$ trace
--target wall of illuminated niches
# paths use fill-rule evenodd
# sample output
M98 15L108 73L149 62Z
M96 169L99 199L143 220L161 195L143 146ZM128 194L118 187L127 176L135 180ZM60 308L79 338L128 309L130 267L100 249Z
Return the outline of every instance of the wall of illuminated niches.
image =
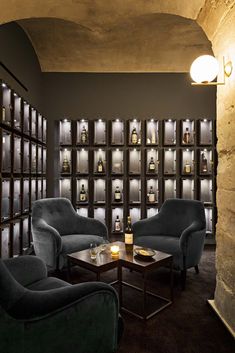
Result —
M164 201L169 198L197 199L204 203L207 226L207 242L214 242L214 231L216 219L215 191L216 187L215 173L216 169L216 151L215 120L208 118L195 120L188 118L177 120L173 118L160 120L154 117L150 117L145 120L140 120L136 118L124 120L120 118L109 120L98 118L93 120L83 119L75 120L63 119L56 123L59 137L59 148L57 153L59 182L59 195L70 199L79 214L99 219L107 225L110 235L116 239L121 239L127 216L131 215L132 223L142 218L152 216L156 214ZM117 214L121 221L121 232L115 232L114 224ZM117 186L121 192L121 201L115 202L114 192ZM80 201L80 192L83 184L87 197L87 201ZM104 167L102 174L97 171L97 164L100 157ZM81 134L84 127L88 135L87 141L82 143ZM133 129L137 132L137 143L133 143L131 138ZM149 195L150 187L154 194L154 201L150 202ZM154 171L150 171L149 164L152 159L155 166ZM69 169L64 169L63 165L64 161Z

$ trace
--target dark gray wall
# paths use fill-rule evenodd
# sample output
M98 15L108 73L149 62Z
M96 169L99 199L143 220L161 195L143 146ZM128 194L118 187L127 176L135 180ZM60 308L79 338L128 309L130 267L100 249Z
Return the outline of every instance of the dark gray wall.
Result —
M17 23L13 22L0 26L0 62L4 64L23 84L28 89L26 90L3 68L0 64L0 77L4 80L19 94L31 104L40 111L42 107L41 100L42 78L40 66L35 52L29 39L21 27Z

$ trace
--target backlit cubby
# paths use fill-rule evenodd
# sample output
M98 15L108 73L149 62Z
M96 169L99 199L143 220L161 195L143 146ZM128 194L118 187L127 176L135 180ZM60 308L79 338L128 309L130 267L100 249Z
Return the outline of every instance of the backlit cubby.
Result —
M89 143L89 125L88 120L82 119L77 121L77 126L76 143L79 145L88 145Z
M47 151L46 147L43 147L42 150L42 154L43 152L42 157L42 173L45 174L46 174L46 170L47 158Z
M94 218L100 221L105 224L106 224L106 209L103 207L95 207L94 210Z
M1 225L0 228L0 241L1 239L0 246L0 254L2 259L6 259L10 257L11 256L10 251L10 225L8 224L4 225Z
M27 135L30 135L30 105L25 101L24 100L23 107L23 133Z
M106 173L106 151L103 149L99 148L98 150L94 150L94 159L93 170L94 174L101 174L101 175ZM103 165L101 169L100 170L99 164L101 163Z
M88 174L89 172L89 153L88 149L84 148L80 148L82 149L77 149L76 154L76 173L79 174Z
M15 93L13 95L13 125L15 129L20 130L21 130L21 124L22 118L21 120L22 114L22 98Z
M1 180L1 220L4 221L10 218L10 179L8 178L4 178L2 179Z
M100 118L99 119L94 121L94 145L105 145L106 143L106 126L107 122Z
M124 229L124 211L122 207L114 207L112 208L111 225L111 229L112 233L122 233ZM115 225L115 220L117 220L118 218L120 222L117 223L119 223L118 226L120 228L116 228Z
M159 153L158 149L152 148L146 150L146 174L158 174L159 166Z
M115 145L120 146L124 144L125 135L124 132L124 122L121 120L117 118L111 122L111 145Z
M43 118L41 114L39 112L38 115L38 128L37 133L38 131L38 135L37 137L39 141L42 141L42 137L43 131L42 132L43 124Z
M11 171L11 133L3 129L0 129L1 135L1 151L2 155L1 157L2 161L2 165L1 167L2 173L10 173Z
M112 179L111 188L111 196L112 204L119 204L123 202L123 180L121 179ZM115 191L117 191L117 190L121 192L115 197ZM120 199L119 197L120 195Z
M152 207L148 207L147 210L147 218L153 217L154 216L158 214L158 208Z
M164 141L164 145L176 145L176 120L170 119L164 121L164 127L163 131Z
M194 174L195 164L195 154L194 150L186 148L181 150L181 174L184 175L192 175Z
M199 149L199 174L202 175L211 175L213 172L214 167L213 169L214 162L213 153L212 149L209 148Z
M213 209L211 208L205 208L205 212L206 224L206 228L207 236L212 236L213 230Z
M21 220L19 219L14 221L13 221L12 225L13 243L13 256L16 256L20 254L21 252Z
M23 178L22 185L22 212L24 213L29 211L30 201L30 197L29 190L30 182L29 178Z
M14 135L13 140L14 151L13 156L13 173L21 173L21 154L22 156L21 147L21 137Z
M89 197L89 186L88 179L82 178L76 180L77 186L77 197L76 202L79 203L84 204L88 203ZM85 191L85 195L84 193L81 193L81 191Z
M195 184L193 179L182 178L181 183L181 197L184 199L191 199L191 200L195 199Z
M47 194L47 182L46 178L42 178L42 198L46 198Z
M137 207L130 207L129 210L129 214L131 218L132 223L134 223L140 220L141 218L141 208Z
M12 92L10 88L4 83L2 83L2 103L1 112L2 110L1 118L1 122L9 126L11 125L12 115Z
M141 150L136 148L134 148L129 150L129 174L140 174L141 172Z
M30 245L29 227L29 222L30 220L28 216L24 217L23 217L21 221L22 221L21 225L22 233L22 252L25 254Z
M146 182L146 203L149 204L157 204L159 199L159 194L158 179L147 179Z
M152 119L146 121L146 145L158 145L159 141L159 124L158 120Z
M60 196L62 197L69 198L67 199L71 200L71 178L61 178L60 181Z
M31 172L32 174L36 174L37 172L37 145L35 143L31 143Z
M45 143L46 145L47 139L47 122L46 118L43 117L43 124L42 139L43 143Z
M111 151L111 173L113 174L120 175L124 173L124 151L118 148L115 148L117 149Z
M141 202L141 180L136 178L131 179L129 181L129 203L132 204L140 204Z
M31 106L31 137L36 138L37 138L37 111L33 108Z
M23 168L22 172L26 174L29 174L30 172L30 141L26 139L24 139L23 142Z
M164 182L163 188L164 188L163 192L164 200L168 199L169 198L176 198L176 179L170 178L172 179L165 179Z
M97 204L104 204L106 201L106 180L102 179L94 179L94 203Z
M77 207L76 212L77 210L77 214L84 217L88 217L88 208L86 207Z
M128 138L128 141L129 145L141 145L142 141L142 123L141 121L136 119L131 119L133 120L129 120Z
M164 149L164 174L167 175L175 175L176 173L176 150L174 149L170 148L168 149Z
M72 149L70 148L61 148L60 151L60 170L61 174L69 174L71 173L72 163Z
M19 215L21 212L21 179L17 178L18 179L13 179L13 212L13 216Z
M201 178L200 181L200 200L206 204L212 204L213 200L213 192L212 183L213 185L212 179L210 179L204 178L206 179Z
M195 140L195 124L194 120L186 119L181 121L181 143L183 146L187 145L189 146L194 144Z
M212 124L213 124L212 120L208 119L203 119L199 121L199 130L200 128L199 135L199 145L212 145L213 139L212 128Z
M42 183L42 179L43 178L39 177L37 179L37 200L39 200L43 198L43 194L42 187L43 187Z
M32 203L37 200L37 179L35 178L31 178L31 203Z
M60 144L63 145L71 145L72 143L71 123L71 121L67 119L64 119L60 121L60 134L59 132L60 140Z

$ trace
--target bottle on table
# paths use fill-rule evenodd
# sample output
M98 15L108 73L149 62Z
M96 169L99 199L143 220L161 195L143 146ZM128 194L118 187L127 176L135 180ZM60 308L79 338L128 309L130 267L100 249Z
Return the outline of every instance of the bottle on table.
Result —
M131 218L132 217L128 216L127 221L127 226L125 230L124 240L125 242L126 252L133 252L133 231L131 222Z

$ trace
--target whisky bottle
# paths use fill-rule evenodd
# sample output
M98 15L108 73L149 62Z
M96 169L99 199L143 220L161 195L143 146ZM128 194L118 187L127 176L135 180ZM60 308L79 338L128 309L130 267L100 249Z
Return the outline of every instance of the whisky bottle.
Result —
M84 125L81 132L81 142L84 143L82 144L87 143L88 139L88 134L86 129Z
M67 156L65 156L63 161L62 164L62 168L61 172L64 173L70 173L70 166Z
M190 142L190 135L189 128L186 128L185 131L183 138L183 143L185 144L189 144Z
M121 230L121 224L119 216L117 214L114 224L114 231L116 232L120 232Z
M134 127L131 134L131 143L133 144L137 144L138 142L138 135L135 127Z
M207 173L208 171L208 167L207 158L205 156L204 151L201 156L201 172L203 173Z
M121 200L121 192L119 186L116 186L116 189L114 193L114 201L116 202L120 202Z
M125 230L125 234L124 238L126 250L127 253L133 252L133 231L131 222L131 218L132 217L128 216L127 221L127 226Z
M153 173L154 171L155 173L155 167L156 169L155 163L153 157L151 157L149 164L149 172Z
M100 173L104 173L104 165L101 157L100 156L97 164L97 172Z
M156 197L154 191L153 192L153 188L154 187L150 186L149 192L147 196L148 196L148 202L150 203L154 203L156 201Z
M87 194L85 189L84 184L82 184L80 192L80 194L79 198L80 202L86 202L87 200Z
M186 160L184 167L184 173L186 174L190 174L191 172L191 166L189 162L187 161Z

